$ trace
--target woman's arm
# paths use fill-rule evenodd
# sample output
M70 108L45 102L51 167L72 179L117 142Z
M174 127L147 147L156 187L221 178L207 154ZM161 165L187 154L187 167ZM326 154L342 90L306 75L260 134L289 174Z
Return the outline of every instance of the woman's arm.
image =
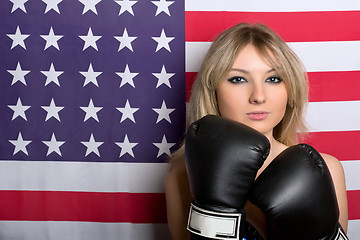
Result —
M337 197L338 204L340 212L340 215L339 222L346 234L347 233L348 219L348 212L347 197L345 181L345 176L344 171L342 165L339 160L332 156L327 154L321 154L324 159L326 162L332 177L334 184Z
M165 189L167 209L167 216L168 224L173 240L189 240L189 235L186 229L187 222L190 206L192 199L190 192L188 180L185 166L184 164L175 168L170 171L166 180L166 185Z

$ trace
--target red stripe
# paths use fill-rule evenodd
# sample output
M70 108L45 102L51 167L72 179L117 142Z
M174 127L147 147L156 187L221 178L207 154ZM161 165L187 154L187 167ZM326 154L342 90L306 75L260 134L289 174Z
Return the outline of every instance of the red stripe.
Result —
M166 223L166 218L165 197L163 193L116 193L82 192L34 191L0 191L0 220L60 221L75 221L98 222L119 222L142 223Z
M212 41L217 34L226 29L240 22L246 22L255 23L259 22L264 24L271 28L281 36L286 42L329 41L345 41L360 40L360 28L352 28L350 32L348 27L360 23L360 11L337 11L315 12L223 12L187 11L185 14L185 35L186 41L195 41L205 42ZM212 26L208 28L204 26Z
M308 73L309 77L309 83L310 87L309 100L310 102L333 101L351 101L360 100L360 95L359 91L355 86L359 85L360 81L360 71L347 71L345 72L312 72ZM186 100L188 103L189 97L190 99L192 84L196 77L197 73L191 72L187 72L185 76L186 80Z
M360 131L341 131L337 132L315 132L309 133L308 137L305 142L313 146L320 152L326 153L332 155L342 161L347 160L360 160L360 148L356 147L360 142Z
M360 203L359 205L360 199L360 190L353 190L351 191L347 191L348 203L348 216L349 220L353 220L360 219Z
M360 94L358 88L353 86L358 86L360 82L360 71L348 71L344 72L312 72L308 73L309 79L310 90L309 97L309 102L330 101L347 101L360 100Z
M166 223L165 200L164 194L123 193L100 193L78 192L60 192L38 191L0 191L0 201L1 207L0 216L0 220L11 221L76 221L99 222L120 222L143 223ZM349 216L349 220L360 219L360 190L347 191L348 198Z

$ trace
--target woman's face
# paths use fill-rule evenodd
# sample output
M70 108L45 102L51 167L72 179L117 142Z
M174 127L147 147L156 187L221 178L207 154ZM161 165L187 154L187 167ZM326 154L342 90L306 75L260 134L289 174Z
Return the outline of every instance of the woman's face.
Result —
M216 90L217 100L220 113L222 117L238 121L251 127L266 135L271 136L274 128L282 119L285 113L287 102L287 91L284 83L273 68L268 65L258 53L256 49L253 45L249 44L239 52L230 71L225 79L220 82Z

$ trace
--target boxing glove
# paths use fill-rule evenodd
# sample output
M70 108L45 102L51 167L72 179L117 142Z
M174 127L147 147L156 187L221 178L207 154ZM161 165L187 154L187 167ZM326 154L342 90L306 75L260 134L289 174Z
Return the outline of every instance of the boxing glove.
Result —
M288 148L276 157L260 175L256 180L249 199L264 212L268 225L268 239L273 240L283 240L287 239L296 240L320 240L347 239L338 222L339 218L339 210L334 185L330 173L324 160L318 152L311 146L304 144L299 144Z
M270 144L268 140L265 136L253 129L238 122L226 119L219 116L208 115L190 125L187 131L185 139L185 157L186 168L189 180L191 192L195 200L192 203L188 220L188 229L191 233L191 239L205 239L209 238L222 239L239 239L241 236L241 230L243 226L241 222L244 218L244 213L243 208L248 198L249 191L253 184L257 171L261 167L269 152Z

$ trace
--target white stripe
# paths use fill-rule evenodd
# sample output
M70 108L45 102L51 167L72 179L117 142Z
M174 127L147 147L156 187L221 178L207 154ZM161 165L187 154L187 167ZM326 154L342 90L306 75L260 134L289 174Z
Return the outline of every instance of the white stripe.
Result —
M360 130L360 101L342 101L340 102L313 102L309 103L306 111L305 118L310 128L310 132L335 131L353 131Z
M142 239L147 240L167 240L171 239L168 229L167 224L142 224L120 223L104 223L82 222L66 222L20 221L0 221L0 235L1 239L28 240L90 240L138 240Z
M1 239L28 240L65 240L100 240L136 240L140 239L153 240L167 240L171 239L167 224L142 224L120 223L100 223L78 222L47 222L37 221L33 222L29 221L0 221L0 233ZM349 239L360 239L360 220L349 220L348 225L348 234Z
M353 240L360 239L360 220L349 220L348 225L348 231L347 235L349 239Z
M0 161L0 190L30 190L73 191L102 192L120 192L143 193L160 193L164 192L164 183L167 174L168 164L164 163L112 163L70 162L22 161Z
M351 71L360 70L360 41L336 41L332 42L292 42L288 44L295 52L299 57L305 66L305 67L308 72L330 71ZM206 53L210 46L211 42L186 42L185 54L186 62L186 72L198 72L202 61Z
M352 161L341 161L345 174L346 188L346 190L350 191L351 190L360 190L360 185L359 176L358 178L360 171L360 160L354 160Z
M360 10L360 2L357 0L346 0L342 1L334 0L315 0L317 1L309 0L296 1L280 0L274 0L270 1L266 0L249 1L229 0L213 1L209 2L208 0L185 0L185 11L239 11L262 12L276 12L299 11L330 11L353 10Z

